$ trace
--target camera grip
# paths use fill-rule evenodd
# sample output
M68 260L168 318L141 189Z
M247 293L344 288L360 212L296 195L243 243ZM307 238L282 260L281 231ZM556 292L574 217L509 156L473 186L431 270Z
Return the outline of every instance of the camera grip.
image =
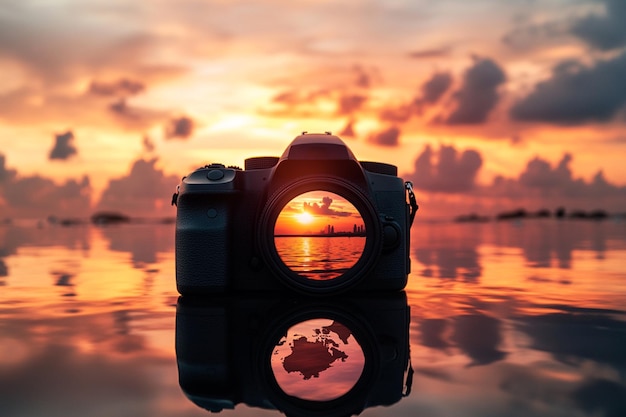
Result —
M191 207L179 207L176 232L176 279L178 292L182 294L207 294L225 291L228 284L229 265L229 243L227 229L229 222L229 206L225 204L212 205L208 210L205 204L192 204Z

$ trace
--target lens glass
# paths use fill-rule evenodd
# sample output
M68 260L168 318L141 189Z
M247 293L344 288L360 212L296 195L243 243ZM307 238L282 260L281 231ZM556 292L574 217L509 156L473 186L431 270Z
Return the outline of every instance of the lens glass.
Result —
M340 195L325 191L312 191L296 196L283 207L276 221L274 229L274 240L277 253L284 264L295 273L312 280L331 280L339 277L352 268L362 255L366 240L365 225L362 217L354 205Z
M350 329L338 321L324 318L302 321L289 329L286 335L279 340L274 349L271 359L271 367L275 378L280 388L285 394L309 401L329 401L343 396L353 388L363 373L365 360L362 348L353 335Z

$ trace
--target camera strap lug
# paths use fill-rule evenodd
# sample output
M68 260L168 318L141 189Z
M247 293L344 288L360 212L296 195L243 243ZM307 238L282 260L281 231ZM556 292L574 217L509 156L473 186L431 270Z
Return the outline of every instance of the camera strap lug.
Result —
M413 223L417 210L419 209L413 189L413 183L410 181L405 181L405 188L407 191L408 200L410 208L410 220L409 227L411 227Z
M177 202L179 194L180 188L180 186L178 186L176 187L176 191L172 196L171 205L173 206L177 206Z

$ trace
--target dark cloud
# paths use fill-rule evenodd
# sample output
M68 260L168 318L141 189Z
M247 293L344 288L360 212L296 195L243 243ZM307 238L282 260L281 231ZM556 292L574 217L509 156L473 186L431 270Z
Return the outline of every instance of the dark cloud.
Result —
M318 99L332 96L332 91L325 89L319 89L310 91L299 89L287 90L280 93L273 97L272 102L278 104L282 104L290 106L309 105L314 104Z
M408 54L410 58L420 59L439 58L445 57L449 55L449 48L440 48L438 49L428 49L413 51Z
M8 276L9 272L8 268L3 258L0 258L0 277L4 277ZM0 286L2 286L2 282L4 281L0 281Z
M129 104L129 99L125 97L120 97L108 105L108 109L116 122L127 129L143 130L151 127L157 123L161 123L169 117L168 112L160 110L155 110Z
M592 46L601 50L610 50L622 47L626 45L626 2L623 0L603 0L605 7L605 12L603 15L591 14L577 21L572 25L571 32L585 41Z
M109 110L117 115L122 116L128 118L132 118L136 119L140 116L136 113L129 107L125 98L120 98L114 102L109 105Z
M6 170L4 157L0 155L0 216L7 217L41 218L53 215L60 217L81 217L87 215L90 209L91 188L89 179L86 175L80 180L69 179L65 183L58 185L50 179L36 175L27 177L22 177L13 170Z
M552 188L561 187L565 187L572 182L572 174L569 165L572 159L571 154L566 154L559 163L557 167L553 170L548 162L536 157L527 164L526 169L519 177L520 184L529 187Z
M49 154L49 159L52 160L54 159L65 160L73 155L77 154L77 150L73 143L74 139L74 134L70 131L64 132L66 133L59 134L55 136L55 143L52 149Z
M343 95L339 98L338 109L338 113L342 115L350 115L359 110L367 100L366 96L358 94L350 94L348 95Z
M355 66L354 69L355 74L356 72L356 79L355 84L357 87L364 88L366 89L370 87L372 82L371 76L363 67L359 66Z
M423 84L421 90L422 94L417 103L423 103L432 104L436 103L447 90L448 90L452 83L452 76L448 73L434 73L432 77Z
M593 66L584 66L578 63L572 62L561 63L553 69L551 78L536 85L531 93L514 104L510 111L511 116L516 120L531 121L539 121L571 124L594 120L599 121L606 121L612 118L626 103L626 84L623 80L626 69L626 52L613 58L597 61Z
M146 136L143 137L142 142L143 148L145 152L150 153L154 151L155 150L155 146L154 143L150 137L146 135Z
M483 59L477 59L472 67L471 67L464 73L463 84L459 90L454 93L454 99L456 102L456 108L447 118L445 122L452 125L461 124L477 124L485 122L490 112L497 104L499 99L498 88L506 79L505 74L498 64L492 60L485 58Z
M193 133L194 123L190 117L182 116L171 119L166 127L165 132L165 137L168 139L186 139L190 137Z
M372 134L369 138L370 142L380 145L387 146L397 146L399 142L400 131L398 127L393 126L379 132Z
M354 125L354 121L352 120L351 119L341 131L338 136L345 137L353 137L355 136Z
M626 186L620 186L610 183L604 176L601 170L596 173L591 180L585 180L574 176L570 165L574 159L571 154L565 154L559 162L553 166L546 160L538 156L528 162L523 172L517 178L495 177L491 185L483 187L476 191L476 195L487 198L491 197L508 204L509 208L513 204L533 210L548 207L565 207L569 209L590 210L602 209L615 212L623 211L623 201L626 201Z
M543 195L559 195L563 197L574 198L589 198L600 199L604 197L626 197L626 187L619 187L609 183L605 178L602 171L598 171L590 182L586 182L580 178L575 178L570 167L573 157L569 154L565 154L559 162L553 169L550 165L549 162L538 157L528 162L526 168L520 175L517 181L520 185L529 189L538 191Z
M94 81L89 85L89 93L105 96L109 96L124 97L138 94L145 90L145 86L142 82L124 78L111 82L102 82Z
M0 184L4 182L8 182L12 180L16 175L16 171L11 169L6 168L6 158L4 154L0 154Z
M352 215L352 213L334 209L330 207L333 201L332 197L325 196L320 203L311 203L303 202L303 211L314 214L335 217L348 217Z
M179 178L175 176L169 176L156 167L157 158L147 160L141 159L134 162L128 175L120 178L110 180L108 186L104 191L97 206L97 210L122 212L133 216L142 217L160 217L174 215L170 206L171 196L179 182Z
M286 90L273 97L271 103L270 108L261 110L262 114L271 116L288 117L319 117L325 113L329 118L338 114L350 115L358 110L364 104L367 99L366 95L353 93L347 91L324 88L312 89L295 88ZM325 103L329 101L336 102L336 107L332 114L323 108Z
M559 21L548 21L550 22L533 23L529 24L525 22L504 35L501 40L508 47L521 51L537 48L544 48L553 45L559 45L567 41L568 32L570 31L569 25Z
M443 145L439 150L438 155L434 154L430 146L426 146L424 150L415 161L415 171L411 176L414 186L419 189L436 192L452 193L467 192L475 187L475 179L478 172L482 165L482 157L477 151L471 150L465 150L459 156L455 147ZM432 162L435 156L437 157L437 163Z
M438 152L433 151L430 146L426 146L416 159L413 172L402 176L411 181L416 189L436 193L463 193L469 197L466 204L459 205L457 201L443 194L431 197L430 208L456 214L466 214L468 210L488 215L523 208L529 213L548 208L548 212L560 207L565 207L568 214L578 210L589 212L596 210L604 210L610 213L623 213L626 198L626 185L617 185L606 179L601 169L589 180L574 176L572 167L573 157L570 153L564 154L560 161L553 165L547 160L539 156L529 160L524 170L517 177L496 176L490 184L477 184L476 179L480 171L483 159L480 153L472 150L464 151L461 155L453 146L442 146ZM559 257L559 262L566 266L567 262L566 250L561 247L565 251L563 257ZM539 245L535 245L536 250L542 251Z
M379 117L382 121L396 124L403 123L407 121L415 114L419 111L417 106L413 103L408 104L403 104L393 107L389 107L385 108L380 111Z
M422 114L425 106L435 104L442 97L452 84L452 78L450 74L446 73L435 73L422 85L419 94L410 102L394 106L390 106L381 110L379 116L381 120L393 123L404 123L416 115Z

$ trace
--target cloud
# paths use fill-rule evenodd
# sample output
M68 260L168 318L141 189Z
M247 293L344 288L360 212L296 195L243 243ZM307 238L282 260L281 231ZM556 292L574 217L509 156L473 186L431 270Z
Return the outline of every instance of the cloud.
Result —
M321 203L311 203L303 202L303 211L314 214L335 217L349 217L354 213L334 209L330 207L333 201L331 197L326 196L322 198Z
M581 38L592 46L601 50L610 50L622 47L626 45L626 14L626 3L622 0L603 0L605 7L605 12L603 15L591 14L576 21L571 28L571 33Z
M409 57L416 59L442 58L448 56L450 52L448 48L434 48L432 49L425 49L409 52Z
M394 123L402 123L406 122L415 114L419 111L419 106L415 106L415 102L407 104L403 104L393 107L383 108L380 112L379 117L382 121Z
M430 146L426 146L416 160L414 165L415 169L414 173L410 175L410 179L413 181L414 187L427 191L449 193L467 192L471 190L476 186L475 181L476 176L482 165L482 157L477 151L471 150L465 150L459 155L456 149L452 146L443 145L436 156ZM437 162L432 161L437 156Z
M423 84L421 90L423 95L418 99L418 103L423 103L432 104L436 103L447 90L448 90L452 83L452 77L449 73L443 72L434 73L433 76Z
M104 111L103 100L110 101L111 97L119 99L135 95L143 91L146 85L169 81L185 72L186 68L177 62L171 64L150 58L163 44L164 40L146 27L139 27L135 30L129 31L125 24L116 24L118 18L125 18L115 6L106 13L99 12L98 8L82 7L78 10L71 7L54 7L50 5L35 5L30 2L16 2L0 14L0 58L3 68L8 62L10 71L6 75L11 81L0 86L0 116L7 124L16 125L24 124L55 125L68 123L69 117L73 126L94 126L111 129L112 122L121 124L123 128L138 128L142 130L152 126L155 120L143 118L111 118L111 113ZM85 85L85 80L93 80L80 90L76 87ZM119 111L121 102L116 102Z
M96 206L97 210L117 211L138 217L161 217L175 215L175 211L170 207L171 196L179 182L179 178L172 175L167 175L161 170L156 167L157 158L151 159L139 159L134 162L128 174L122 177L110 180L108 186L103 192L99 202Z
M265 115L276 116L301 117L319 117L325 115L324 117L332 117L338 115L342 115L351 116L362 108L368 99L367 95L360 92L354 92L350 89L321 87L307 90L299 87L294 89L287 89L276 95L272 99L271 108L262 110L261 113ZM334 104L334 111L329 111L329 103Z
M551 188L567 186L572 180L572 176L569 164L572 159L571 154L565 154L555 169L553 170L548 162L536 157L527 164L525 171L521 173L519 180L520 184L528 187L543 188Z
M140 113L137 109L131 108L128 104L126 98L121 98L109 104L108 108L111 112L119 116L123 117L127 119L134 119L136 120L142 117Z
M341 131L338 136L345 137L353 137L355 136L354 125L354 120L349 120L346 125Z
M626 51L614 58L596 61L593 66L587 66L574 62L565 62L558 65L553 69L551 79L538 83L530 94L516 102L510 110L511 117L517 120L528 121L537 121L573 124L588 121L608 121L626 104L626 85L623 81L623 76L626 72Z
M544 158L538 156L528 161L524 170L516 177L495 176L490 184L478 184L476 180L482 166L483 157L477 151L467 150L460 154L453 146L443 146L435 153L430 146L426 146L416 159L414 172L402 176L408 180L412 181L415 189L420 190L428 197L423 204L424 210L446 212L450 216L466 214L468 210L484 214L493 215L500 212L523 208L528 212L546 208L553 209L564 206L567 212L578 210L587 211L601 209L611 213L623 212L623 201L626 201L626 186L617 185L608 181L600 169L589 181L574 176L571 166L574 158L571 154L565 153L559 162L553 165ZM461 194L467 199L460 205L457 196L451 194Z
M379 116L381 120L394 123L404 123L414 116L422 113L426 105L433 105L442 97L452 84L452 78L449 73L437 72L432 75L429 79L422 84L419 95L407 103L388 107L381 110Z
M350 115L359 110L367 100L366 96L359 94L349 94L347 95L343 95L339 98L338 109L338 113L342 115Z
M485 122L492 109L497 105L499 98L498 87L505 82L506 76L502 69L492 60L485 58L483 59L476 59L474 65L465 72L461 88L454 93L454 99L456 102L456 108L447 118L445 122L450 125L465 124L477 124Z
M366 89L370 87L372 83L372 76L367 70L357 64L353 69L356 75L355 86Z
M0 154L0 216L5 217L41 218L51 215L62 217L82 217L87 215L90 209L91 191L89 178L85 176L79 180L69 179L58 186L53 180L38 175L25 177L21 177L15 170L10 170L5 167L5 157Z
M73 133L70 131L66 132L61 134L56 135L55 139L55 143L52 149L49 154L49 159L52 160L54 159L65 160L73 155L77 154L77 148L73 145L74 137Z
M194 126L194 121L190 117L184 116L171 118L165 129L165 137L168 139L187 139L192 135Z
M13 180L14 179L16 175L16 171L11 169L6 168L6 158L4 154L0 154L0 184L5 182L9 182Z
M369 138L370 142L380 145L387 146L397 146L399 142L400 131L398 127L393 126L379 132L372 134Z
M155 146L153 141L152 140L149 136L145 135L142 140L142 144L143 148L146 153L150 153L154 151L155 150Z
M89 87L89 92L97 95L123 97L139 94L145 90L145 84L139 81L135 81L127 78L121 78L116 81L110 82L106 82L92 81Z
M567 40L570 27L569 23L558 21L551 21L545 22L543 21L539 23L530 23L524 22L504 35L501 40L505 45L519 52L535 49L547 48L560 45Z
M538 157L528 162L526 167L517 180L520 185L529 189L539 190L543 196L558 196L570 198L585 198L594 199L598 201L603 198L615 197L616 198L622 197L626 198L626 187L621 187L611 184L605 179L602 171L598 171L589 183L580 178L575 178L570 167L573 157L567 152L553 169L548 162Z

